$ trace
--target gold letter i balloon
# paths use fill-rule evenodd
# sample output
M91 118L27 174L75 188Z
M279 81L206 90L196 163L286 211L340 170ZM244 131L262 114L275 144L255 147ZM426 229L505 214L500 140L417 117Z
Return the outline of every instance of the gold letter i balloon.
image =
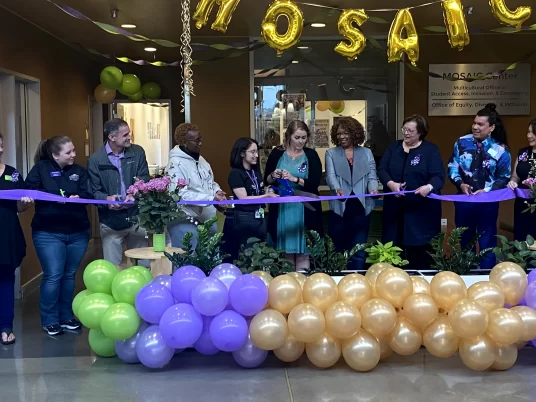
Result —
M521 25L531 16L532 10L530 6L522 6L518 7L514 12L510 10L505 3L505 0L489 0L490 5L492 13L498 21L506 25L512 26L519 30L521 29Z
M303 29L303 15L301 9L293 2L289 0L275 0L269 7L261 26L261 32L264 39L269 46L276 50L278 57L282 55L284 51L290 49L298 43L301 37ZM281 16L285 16L288 20L288 30L283 34L277 33L277 19Z
M338 21L338 29L340 34L346 38L350 43L348 44L343 41L339 42L335 47L335 51L343 56L347 57L350 61L355 59L362 53L366 46L366 38L360 30L352 24L356 23L358 27L364 24L369 18L365 11L365 10L349 9L343 11Z
M441 3L443 10L444 20L448 35L449 41L451 47L460 51L470 43L470 39L467 25L465 15L463 11L463 5L461 4L461 0L443 0Z
M241 0L201 0L198 4L195 12L192 17L196 22L196 27L199 29L206 25L209 16L214 4L218 4L220 6L214 22L211 27L211 29L225 33L230 22L233 14L240 1Z
M406 8L398 11L392 24L388 36L388 46L387 50L388 56L388 62L391 63L400 61L403 53L406 53L411 64L415 66L419 58L419 42L416 29L410 10ZM405 28L407 38L403 39L402 37L402 33Z

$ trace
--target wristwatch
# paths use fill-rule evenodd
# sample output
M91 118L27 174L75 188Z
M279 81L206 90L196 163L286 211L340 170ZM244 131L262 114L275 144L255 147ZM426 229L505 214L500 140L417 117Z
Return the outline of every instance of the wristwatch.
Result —
M433 189L433 185L429 184L428 183L429 191L432 192L434 188Z

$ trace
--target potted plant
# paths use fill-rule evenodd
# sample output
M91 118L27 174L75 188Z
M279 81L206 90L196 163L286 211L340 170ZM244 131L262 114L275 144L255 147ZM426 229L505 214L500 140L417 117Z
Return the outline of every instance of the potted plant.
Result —
M179 191L187 185L184 179L177 180L176 187L173 191L169 189L173 181L168 177L153 178L147 183L139 179L127 189L127 193L134 197L135 204L139 209L139 214L132 218L139 226L147 230L153 237L153 247L155 251L160 252L165 251L166 242L165 239L165 231L168 224L173 221L184 216L182 209L178 204L180 200Z
M306 243L310 253L310 266L307 272L308 274L321 273L325 273L332 276L336 275L347 268L348 263L353 256L358 252L366 248L366 245L359 244L354 246L350 251L339 252L336 249L332 239L327 234L323 238L315 231L306 231Z
M295 271L294 265L286 258L283 252L268 246L266 242L261 242L260 239L254 238L249 238L246 246L242 245L238 258L233 264L240 268L243 273L250 273L254 271L264 271L270 273L270 275L274 277L285 273Z
M507 261L516 263L524 269L527 270L527 268L536 266L536 251L533 247L536 242L532 236L528 235L525 242L521 242L516 240L510 241L505 237L501 235L497 236L500 241L500 246L493 249L493 251L499 262Z
M366 263L374 264L379 263L388 263L392 265L397 267L401 267L408 264L407 260L402 259L400 255L403 250L400 248L393 245L393 242L389 242L383 245L380 241L377 241L376 244L372 245L365 249L367 255Z

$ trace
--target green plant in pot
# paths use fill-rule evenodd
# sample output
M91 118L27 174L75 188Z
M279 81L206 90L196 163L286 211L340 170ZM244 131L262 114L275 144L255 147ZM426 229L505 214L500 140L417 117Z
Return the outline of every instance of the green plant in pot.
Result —
M247 244L242 246L237 260L234 261L234 265L240 268L243 273L250 273L256 271L264 271L270 273L271 276L275 277L282 274L295 271L295 268L291 262L285 258L285 254L281 251L268 246L266 242L261 242L261 240L257 238L249 238Z
M498 262L509 261L517 264L526 270L527 268L536 266L536 249L531 248L536 243L532 236L528 235L525 242L514 240L511 241L501 235L496 236L500 241L500 246L493 249L493 250Z
M359 244L354 246L351 250L342 252L337 251L332 239L326 235L322 237L315 231L306 231L306 243L310 253L310 266L307 272L308 274L321 273L325 273L329 275L335 275L346 269L351 258L358 252L365 249L367 245Z
M214 267L221 264L228 255L221 251L223 233L217 233L211 236L210 229L217 220L217 216L201 224L197 224L197 232L198 236L197 245L194 249L191 243L193 233L186 233L183 239L182 246L183 253L173 253L172 255L166 252L163 253L172 263L174 270L186 265L192 265L198 267L208 276Z
M465 275L469 273L472 268L477 267L485 256L494 250L491 248L481 250L477 253L473 251L481 236L478 232L464 249L460 243L462 235L468 228L464 227L454 229L448 236L443 232L436 236L431 242L433 253L429 253L433 260L432 268L441 271L449 271L454 272L460 275ZM448 249L445 248L445 239L448 246Z
M387 263L397 267L401 267L408 264L408 261L404 259L400 256L403 250L400 247L394 246L393 242L389 242L384 244L377 240L376 244L372 245L365 249L367 256L366 263L374 264L379 263Z

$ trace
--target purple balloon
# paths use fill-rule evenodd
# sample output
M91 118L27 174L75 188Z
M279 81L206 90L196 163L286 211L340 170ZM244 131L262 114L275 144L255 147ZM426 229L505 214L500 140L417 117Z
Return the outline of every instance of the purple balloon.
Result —
M176 270L172 276L171 285L171 290L178 303L191 303L191 295L192 291L202 279L206 277L203 271L195 266L187 265Z
M248 337L248 327L245 318L236 312L226 310L215 317L210 325L210 336L215 346L219 349L226 352L233 352L238 350L246 344Z
M524 296L519 303L518 302L517 306L527 306L527 304Z
M169 347L176 349L186 348L192 346L199 338L202 332L203 326L203 321L201 316L190 304L181 303L170 307L162 316L160 323L160 330L163 338Z
M229 302L229 298L228 291L224 283L218 279L209 277L208 277L201 280L197 286L193 290L191 294L192 304L199 313L206 316L214 316L222 312L227 306Z
M160 368L168 364L174 356L175 349L168 346L161 335L158 325L152 325L143 332L137 342L136 347L136 353L141 363L145 366L151 368Z
M193 346L200 354L205 355L213 355L217 354L220 350L215 346L211 339L209 329L210 331L210 325L214 317L203 316L203 330L197 342Z
M536 281L529 283L525 295L525 299L527 306L533 309L536 309Z
M215 267L211 272L209 276L213 278L216 278L220 280L226 285L227 289L229 289L231 285L238 277L242 276L240 269L232 264L228 263L224 263Z
M129 338L125 340L115 342L115 349L116 353L120 360L124 362L129 364L140 363L139 359L136 352L136 346L137 342L141 335L149 326L146 322L142 321L136 334Z
M163 285L169 289L171 290L171 275L159 275L153 279L151 283L157 283Z
M232 353L234 359L239 366L246 368L254 368L260 366L266 359L268 355L268 351L262 350L255 346L251 339L249 335L246 343L243 347L236 351Z
M142 319L152 324L158 324L165 311L174 305L174 299L170 290L164 285L157 283L150 283L142 288L137 295L135 301L136 310Z
M532 282L536 281L536 268L530 271L527 278L528 279L528 283L532 283Z
M229 291L229 296L230 302L235 311L245 316L253 316L263 310L268 300L268 288L260 278L254 275L247 274L237 278L232 284Z

